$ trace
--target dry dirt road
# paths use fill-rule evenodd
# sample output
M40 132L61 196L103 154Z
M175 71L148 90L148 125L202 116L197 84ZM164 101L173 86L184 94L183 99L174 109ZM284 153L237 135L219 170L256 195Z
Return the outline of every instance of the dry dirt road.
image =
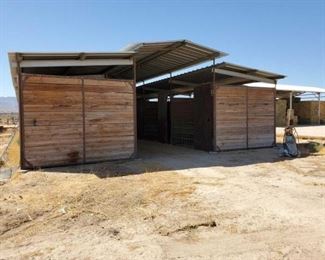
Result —
M143 142L140 146L140 159L124 162L107 163L85 166L50 169L15 175L10 182L0 186L0 259L184 259L325 259L325 155L317 155L291 160L282 160L277 157L277 149L265 149L212 154L179 147Z

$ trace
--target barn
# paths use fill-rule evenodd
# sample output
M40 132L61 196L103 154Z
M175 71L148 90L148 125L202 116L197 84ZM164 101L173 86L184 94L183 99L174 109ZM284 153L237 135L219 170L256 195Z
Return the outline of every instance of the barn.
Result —
M137 87L137 101L138 135L140 139L149 139L179 145L191 146L197 149L212 151L222 151L240 149L270 147L275 144L275 86L277 79L284 77L281 75L233 64L223 62L214 65ZM272 83L270 87L258 88L244 85L255 81Z
M133 44L119 52L92 53L88 52L68 53L9 53L9 57L13 81L19 102L20 121L21 165L23 169L69 165L132 158L137 155L137 139L148 139L178 145L186 145L194 148L211 151L218 151L272 146L275 140L274 127L275 88L251 88L243 85L252 82L265 82L275 84L281 75L227 63L215 64L215 59L225 56L225 53L185 40L175 41ZM213 62L212 66L175 76L171 73L208 61ZM149 83L150 79L170 74L168 78Z

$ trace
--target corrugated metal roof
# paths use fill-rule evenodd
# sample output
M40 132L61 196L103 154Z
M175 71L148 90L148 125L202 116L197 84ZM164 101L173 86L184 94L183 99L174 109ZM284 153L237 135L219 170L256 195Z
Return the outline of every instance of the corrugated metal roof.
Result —
M158 89L176 89L185 86L180 86L176 84L169 83L174 80L197 84L203 84L212 82L212 74L214 70L216 74L216 83L222 85L242 85L247 83L254 82L258 81L258 79L262 80L275 81L284 77L283 75L247 67L230 63L223 62L218 64L202 68L172 77L149 83L138 87L138 93L146 89L150 92L154 91L154 88ZM271 85L274 87L274 84L268 84Z
M160 76L169 73L216 58L222 57L227 55L226 53L200 45L187 40L180 40L176 41L152 42L137 43L124 48L123 51L133 51L135 52L134 56L136 60L137 68L137 81L140 81ZM115 72L120 75L124 76L128 76L133 72L129 69L120 69L116 68Z
M247 74L254 76L262 77L270 79L278 79L285 78L285 75L280 74L267 71L249 67L235 64L226 62L222 62L224 63L217 64L216 67L217 68L226 69L231 71L236 72Z
M134 52L130 51L126 51L124 52L12 52L8 54L11 71L13 82L17 96L18 96L17 61L22 62L34 63L39 62L51 62L57 64L57 66L34 66L23 68L22 71L26 73L40 74L57 75L65 75L69 76L78 75L87 75L100 74L113 66L69 66L71 67L65 65L65 62L70 61L82 61L88 63L100 63L104 61L113 59L117 61L130 60L133 58Z
M65 76L104 74L112 78L123 78L128 79L133 78L133 70L132 66L122 65L117 64L110 66L104 64L104 60L113 59L118 59L122 60L129 59L135 59L137 64L137 81L153 78L203 62L219 57L227 55L226 53L213 49L185 40L179 40L177 41L151 42L138 43L131 45L122 51L118 52L31 52L9 53L9 57L12 75L15 88L17 88L17 58L24 63L29 65L22 68L22 71L27 73L57 75L67 75ZM78 62L68 62L72 60L80 60L85 61L81 67ZM94 64L87 66L92 60Z
M290 85L282 84L277 84L276 86L276 90L279 91L296 92L300 93L309 92L321 93L325 93L325 88L321 88L308 86ZM251 83L246 85L253 87L262 87L264 88L269 87L273 84L264 83L260 82L255 82L257 83ZM274 88L274 85L273 86Z

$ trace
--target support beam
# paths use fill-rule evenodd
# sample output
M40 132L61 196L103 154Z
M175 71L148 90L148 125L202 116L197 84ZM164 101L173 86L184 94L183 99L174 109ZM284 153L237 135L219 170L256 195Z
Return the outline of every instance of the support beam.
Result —
M147 91L145 90L157 92L164 91L168 91L166 90L157 88L149 87L142 87L141 86L142 90Z
M133 61L130 59L88 59L84 60L23 60L20 65L21 68L45 67L63 67L82 66L104 66L125 65L132 65Z
M200 84L189 82L179 80L171 79L169 81L170 84L182 86L192 87L196 87L200 85Z
M218 84L221 85L225 86L226 85L238 84L242 84L244 79L236 77L233 77L229 78L222 80L217 81Z
M157 51L150 55L138 61L137 63L139 67L143 64L148 62L162 55L167 54L167 53L172 51L186 44L186 41L181 41L183 42L177 42L173 44L166 49L161 50ZM126 72L130 70L129 68L126 68L121 70L115 73L119 74L118 75L122 73Z
M80 53L80 54L77 60L85 60L86 58L86 54L84 53ZM62 74L67 75L70 73L72 67L67 67L65 70L66 71Z
M213 59L212 79L211 93L212 97L212 137L212 145L213 151L217 151L218 146L217 145L217 126L216 121L217 123L216 112L217 107L216 100L216 82L215 63L215 59Z
M236 72L222 69L213 68L212 71L217 74L227 75L230 76L237 77L241 78L255 81L259 82L274 83L275 81L275 80L267 78L251 75L243 73Z
M137 123L137 103L136 84L136 75L137 69L136 71L137 66L136 59L134 58L132 59L133 71L133 113L134 119L133 117L134 123L134 151L132 157L135 158L137 157L137 149L138 151L137 144Z
M159 93L158 96L158 113L159 137L159 141L163 143L168 143L168 117L167 112L168 106L167 102L168 94L166 93Z
M152 93L148 94L141 94L137 95L137 99L142 99L140 98L147 99L156 98L158 97L158 93Z

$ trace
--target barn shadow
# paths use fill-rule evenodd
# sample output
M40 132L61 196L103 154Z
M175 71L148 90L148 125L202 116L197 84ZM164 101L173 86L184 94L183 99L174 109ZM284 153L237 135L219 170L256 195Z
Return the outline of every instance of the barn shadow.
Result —
M122 176L164 171L181 170L200 168L217 167L234 167L250 165L254 165L262 163L271 163L284 160L291 160L293 159L279 157L279 151L278 147L270 148L230 151L226 152L212 153L207 152L184 147L148 141L140 141L138 144L138 155L136 159L114 161L81 165L51 168L43 169L47 172L54 172L94 174L100 178L120 177Z

